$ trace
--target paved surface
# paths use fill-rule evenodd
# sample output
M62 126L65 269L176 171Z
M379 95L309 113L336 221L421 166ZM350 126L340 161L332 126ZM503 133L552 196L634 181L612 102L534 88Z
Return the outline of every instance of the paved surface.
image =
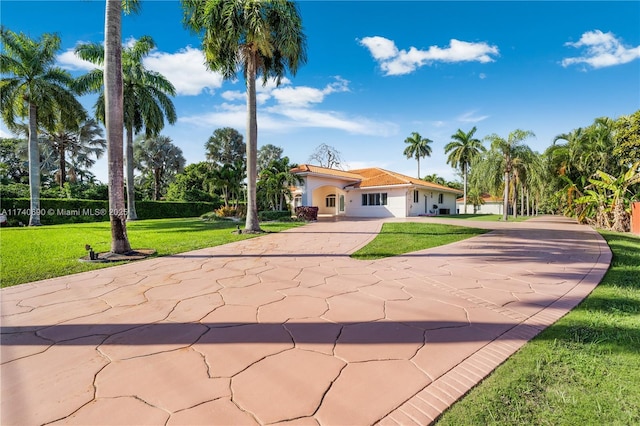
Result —
M375 261L356 261L347 256L374 237L383 222L375 220L320 222L280 233L218 247L2 289L1 424L190 424L308 424L312 425L427 424L536 334L575 306L600 282L612 255L600 235L567 219L544 217L521 223L451 222L496 229L490 233L447 246Z

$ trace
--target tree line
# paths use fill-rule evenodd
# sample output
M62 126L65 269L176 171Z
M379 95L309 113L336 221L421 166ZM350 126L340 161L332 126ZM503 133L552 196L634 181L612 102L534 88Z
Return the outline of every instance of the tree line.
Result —
M507 220L509 214L516 216L543 213L561 214L576 218L579 222L622 232L630 230L630 204L640 200L640 110L617 118L601 117L585 128L578 128L556 136L551 145L542 153L534 151L524 142L535 135L532 131L517 129L505 137L493 133L481 139L475 138L476 126L466 132L461 129L451 136L451 141L444 147L448 165L458 170L463 180L463 213L467 213L467 204L475 208L483 203L483 195L500 196L503 201L503 220ZM405 156L417 159L419 176L419 160L431 154L431 140L414 131L405 141L407 145L404 151ZM430 176L424 179L444 184L448 184L440 178Z

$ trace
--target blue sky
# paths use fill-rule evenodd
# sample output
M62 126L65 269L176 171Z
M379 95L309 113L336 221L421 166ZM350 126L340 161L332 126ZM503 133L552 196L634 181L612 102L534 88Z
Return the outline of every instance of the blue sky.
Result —
M514 129L532 130L537 136L525 142L540 153L552 144L554 136L591 124L595 118L605 116L614 118L640 110L640 2L563 2L541 1L532 2L338 1L300 1L299 5L307 38L308 61L295 76L288 75L281 85L258 86L258 145L273 144L282 147L293 163L305 163L318 144L325 143L339 150L347 168L376 166L414 176L418 173L416 162L403 156L405 138L415 131L432 140L432 156L421 160L421 175L435 173L447 179L458 179L454 170L446 164L445 146L458 128L467 131L476 125L478 138L494 133L505 137ZM123 42L149 34L158 47L145 62L147 67L165 74L179 90L174 102L180 120L162 132L182 148L188 164L205 160L204 144L215 129L229 126L244 134L246 104L244 81L226 81L204 68L199 39L183 27L179 1L142 0L142 12L123 18ZM54 1L3 0L0 6L2 26L37 37L46 32L57 32L63 41L58 64L76 75L86 72L86 66L73 55L73 49L79 42L102 42L104 37L104 2L96 0ZM106 182L106 159L100 160L93 171L99 179ZM82 101L91 112L96 98L87 95ZM7 136L5 126L1 126L0 134Z

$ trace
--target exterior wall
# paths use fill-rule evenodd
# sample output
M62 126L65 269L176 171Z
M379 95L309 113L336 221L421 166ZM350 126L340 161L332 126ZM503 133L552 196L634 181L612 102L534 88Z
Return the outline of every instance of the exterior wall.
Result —
M488 202L476 208L475 214L497 214L501 215L503 210L502 202ZM464 210L464 205L460 202L457 203L457 208L460 214L462 214ZM467 214L474 214L473 205L469 204L467 206Z
M324 186L317 188L313 191L312 200L312 205L319 208L318 214L326 214L335 215L346 214L346 211L340 212L340 198L341 196L345 197L345 211L346 209L346 192L339 188L334 186ZM335 207L326 207L326 197L331 194L335 194Z
M354 190L347 192L346 201L346 215L353 217L406 217L407 208L406 197L407 188L389 189ZM387 205L371 206L362 206L362 194L377 193L383 193L387 193Z

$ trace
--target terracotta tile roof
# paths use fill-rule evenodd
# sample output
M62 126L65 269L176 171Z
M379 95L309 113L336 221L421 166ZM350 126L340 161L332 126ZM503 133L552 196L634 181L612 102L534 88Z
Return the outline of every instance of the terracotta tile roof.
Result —
M445 186L404 175L394 172L379 168L366 168L347 171L343 171L311 165L303 164L291 170L294 173L312 173L340 177L359 181L349 186L353 188L364 188L384 186L407 185L411 185L421 187L427 189L458 193L463 193L461 191Z
M360 180L361 176L349 172L317 166L313 165L303 164L297 167L290 170L293 173L310 173L326 175L339 177L354 180Z

